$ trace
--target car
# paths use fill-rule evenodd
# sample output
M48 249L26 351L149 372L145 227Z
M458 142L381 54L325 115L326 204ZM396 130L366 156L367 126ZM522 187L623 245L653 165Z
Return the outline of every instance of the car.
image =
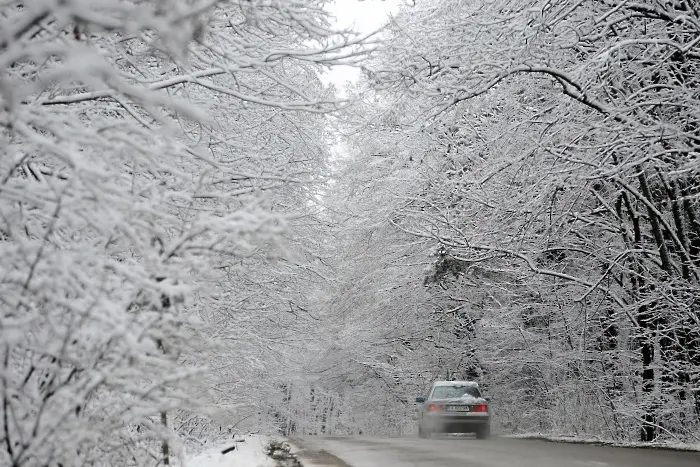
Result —
M478 439L487 439L490 435L490 416L489 399L482 396L478 383L471 381L435 381L432 386L427 397L417 397L415 402L420 404L419 427L419 437L428 438L437 433L474 433Z

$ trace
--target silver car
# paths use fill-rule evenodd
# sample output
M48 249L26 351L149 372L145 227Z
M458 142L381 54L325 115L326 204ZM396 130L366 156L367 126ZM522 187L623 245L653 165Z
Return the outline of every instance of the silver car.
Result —
M420 404L419 434L420 438L427 438L436 433L474 433L478 439L487 439L490 435L490 422L489 399L483 397L476 382L468 381L437 381L432 386L427 398L421 397L416 398L416 402Z

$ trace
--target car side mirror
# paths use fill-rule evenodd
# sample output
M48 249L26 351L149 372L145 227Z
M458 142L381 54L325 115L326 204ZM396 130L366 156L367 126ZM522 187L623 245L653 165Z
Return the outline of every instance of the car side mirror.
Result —
M487 402L491 402L491 398L492 397L488 396L484 398Z
M425 398L423 397L417 397L415 400L416 403L423 403L425 402Z

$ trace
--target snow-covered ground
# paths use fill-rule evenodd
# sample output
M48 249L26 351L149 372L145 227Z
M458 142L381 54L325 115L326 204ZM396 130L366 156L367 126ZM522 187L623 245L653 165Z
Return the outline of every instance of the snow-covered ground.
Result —
M188 458L184 467L274 467L276 463L264 453L264 449L270 438L258 435L251 435L240 439L245 441L237 442L229 441L208 449ZM236 444L236 449L224 454L221 452Z
M558 436L535 433L527 433L525 434L505 435L502 437L524 439L533 439L564 443L591 444L631 448L665 449L681 451L696 451L700 452L700 443L681 443L669 441L662 441L649 443L641 442L624 442L601 439L569 436Z

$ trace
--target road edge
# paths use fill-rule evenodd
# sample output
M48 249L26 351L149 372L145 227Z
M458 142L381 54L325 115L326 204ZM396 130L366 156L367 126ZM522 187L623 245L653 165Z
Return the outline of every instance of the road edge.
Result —
M316 450L311 448L303 442L300 438L294 437L287 437L287 442L292 448L292 452L304 467L352 467L350 464L326 450L322 449Z
M692 444L652 443L630 442L618 442L609 440L587 439L572 437L547 435L541 434L515 434L513 435L499 435L503 438L533 440L557 443L580 444L636 449L648 449L679 452L700 452L700 443L694 445Z

